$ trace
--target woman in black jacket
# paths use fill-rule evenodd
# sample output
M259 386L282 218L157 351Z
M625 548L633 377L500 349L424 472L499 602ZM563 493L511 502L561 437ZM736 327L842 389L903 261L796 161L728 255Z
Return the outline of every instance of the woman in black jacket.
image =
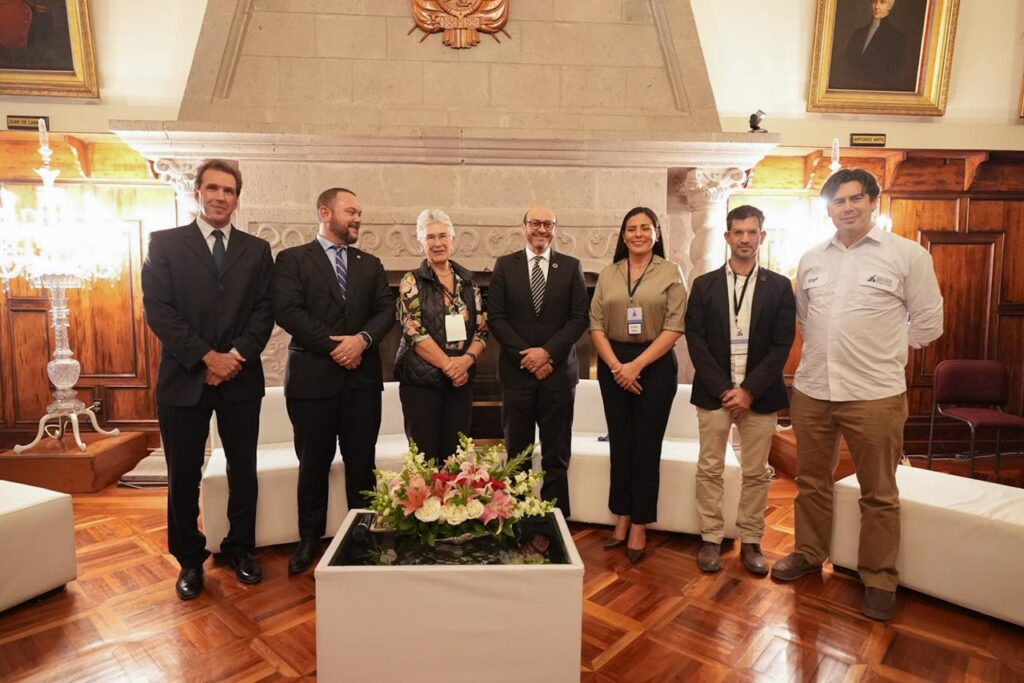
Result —
M458 433L469 433L472 410L472 382L476 361L486 345L487 333L480 290L472 281L471 273L450 259L454 237L454 228L448 215L440 210L426 209L417 218L417 236L426 256L419 268L404 275L400 283L397 305L402 337L395 361L395 373L400 382L400 397L403 409L406 436L414 441L422 453L439 463L458 447Z

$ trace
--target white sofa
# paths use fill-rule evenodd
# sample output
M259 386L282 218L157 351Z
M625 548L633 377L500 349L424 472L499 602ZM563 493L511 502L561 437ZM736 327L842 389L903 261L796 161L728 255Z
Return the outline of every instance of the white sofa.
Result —
M1002 485L924 469L901 466L896 470L901 502L901 540L897 566L902 586L1020 625L1024 625L1024 597L1020 577L1024 564L1024 490ZM859 542L860 512L859 506L860 490L855 474L836 482L834 490L834 512L831 560L835 566L856 570Z
M615 518L608 508L608 497L610 478L609 444L597 438L608 434L598 382L594 380L581 380L576 390L569 483L573 521L607 524L614 524ZM655 529L696 534L700 531L695 496L697 463L699 450L696 408L690 402L691 385L679 385L672 407L663 445L657 523L650 525ZM728 444L726 454L723 507L726 536L732 538L736 535L735 523L742 477L740 466L732 447Z
M256 543L258 547L298 541L297 485L298 481L298 461L294 448L292 427L287 412L283 387L268 387L262 404L257 464L259 487L256 527ZM203 475L200 493L203 525L209 552L217 553L228 530L227 510L228 490L225 455L217 433L215 417L211 425L211 456ZM376 463L378 467L392 469L400 467L408 447L405 435L397 382L385 383L382 401L382 423L376 446ZM337 451L330 473L327 527L326 535L331 537L341 525L348 510L344 482L344 466Z
M23 484L0 480L0 612L73 581L77 575L75 548L74 514L70 495Z

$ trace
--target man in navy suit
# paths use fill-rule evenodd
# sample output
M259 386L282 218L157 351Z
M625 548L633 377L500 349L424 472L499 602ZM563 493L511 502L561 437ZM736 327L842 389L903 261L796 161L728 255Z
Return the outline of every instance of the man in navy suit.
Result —
M725 447L734 423L741 435L742 485L737 522L741 543L741 560L748 571L763 577L769 569L760 547L770 478L768 455L777 420L777 411L789 405L783 372L795 335L795 299L789 279L758 265L758 250L765 237L762 211L749 205L735 208L727 216L726 240L732 253L725 266L695 279L687 307L684 327L688 349L696 371L690 401L697 406L700 445L696 491L702 541L697 564L705 572L719 571L724 525L722 506Z
M375 447L381 421L383 383L379 344L395 322L395 305L381 260L352 246L358 240L363 207L353 191L335 187L321 193L317 201L319 224L317 237L309 243L283 250L278 256L272 287L273 308L278 324L291 335L285 387L287 411L293 426L295 447L299 462L298 501L300 541L289 562L289 573L299 574L312 565L318 544L326 529L330 466L339 447L345 466L346 495L349 508L364 507L367 502L361 492L374 489Z
M208 556L206 540L197 525L199 485L211 415L215 413L228 464L230 530L220 546L242 583L258 583L263 576L254 556L257 494L256 449L264 380L260 356L274 327L269 292L273 262L268 242L232 227L231 218L237 206L242 184L241 172L227 161L212 158L198 168L194 192L200 211L198 218L188 225L152 233L142 273L143 301L147 322L161 342L162 350L156 396L161 434L168 468L168 541L170 550L182 568L175 590L183 601L197 597L203 589L203 563Z
M545 473L541 493L543 500L555 500L566 518L571 513L567 473L570 457L575 388L580 379L575 344L587 328L589 304L581 264L577 259L554 251L551 247L558 222L552 209L538 205L525 213L522 226L526 247L497 259L489 288L487 303L489 329L500 344L499 377L503 387L502 421L506 447L510 455L517 454L535 442L536 429L540 432L542 467Z

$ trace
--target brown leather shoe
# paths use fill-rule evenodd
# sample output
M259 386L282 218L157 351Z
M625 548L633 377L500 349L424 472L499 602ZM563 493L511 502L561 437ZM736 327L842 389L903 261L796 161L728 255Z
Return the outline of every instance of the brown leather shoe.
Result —
M895 592L877 588L870 587L866 587L865 590L864 600L862 604L862 613L869 618L880 621L886 621L890 620L894 617L896 607Z
M777 562L774 565L771 569L771 575L773 579L780 581L787 582L794 581L804 576L820 572L822 567L820 564L811 564L800 552L793 552Z
M698 567L705 572L711 573L719 571L721 568L720 560L721 548L721 544L707 541L703 541L699 550L697 558Z
M758 543L742 543L741 548L741 559L744 566L750 573L760 576L768 575L769 570L769 566Z

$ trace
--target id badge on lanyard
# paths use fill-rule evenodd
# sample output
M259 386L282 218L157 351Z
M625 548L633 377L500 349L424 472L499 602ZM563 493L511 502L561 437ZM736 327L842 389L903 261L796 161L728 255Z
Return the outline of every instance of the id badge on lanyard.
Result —
M447 314L445 318L446 340L448 343L465 341L467 338L465 318L460 314Z
M630 335L638 335L642 333L642 308L638 306L632 306L627 308L627 333Z

